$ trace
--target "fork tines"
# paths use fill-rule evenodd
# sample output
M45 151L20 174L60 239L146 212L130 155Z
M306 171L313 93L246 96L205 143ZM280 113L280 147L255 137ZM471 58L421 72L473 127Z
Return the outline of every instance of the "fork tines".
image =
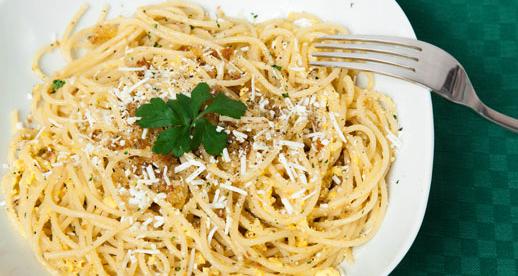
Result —
M330 35L317 38L321 42L314 45L315 48L322 50L322 52L316 52L311 55L315 57L322 59L309 63L316 66L337 67L376 72L397 77L410 78L414 72L419 60L419 54L423 49L412 40L410 39L379 36L351 35Z

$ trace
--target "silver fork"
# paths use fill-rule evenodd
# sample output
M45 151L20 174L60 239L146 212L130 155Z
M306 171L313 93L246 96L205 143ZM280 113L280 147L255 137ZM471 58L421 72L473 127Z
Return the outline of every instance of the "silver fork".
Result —
M312 56L327 59L309 62L312 65L317 66L346 68L383 74L424 85L445 98L453 102L470 107L483 117L514 132L518 132L518 120L498 112L488 107L479 99L467 74L460 63L453 57L442 49L428 43L412 39L384 36L358 35L331 35L318 38L320 42L325 41L329 42L315 44L315 47L324 51L312 53Z

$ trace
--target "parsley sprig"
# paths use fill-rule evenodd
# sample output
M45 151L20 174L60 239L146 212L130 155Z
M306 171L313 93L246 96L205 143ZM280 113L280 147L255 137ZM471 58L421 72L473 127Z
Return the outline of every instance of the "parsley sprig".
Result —
M66 82L64 80L56 79L57 80L53 80L51 87L51 93L54 93L65 85Z
M202 82L197 85L191 93L191 98L183 94L178 94L176 100L170 100L166 102L159 98L152 98L149 103L144 104L137 109L136 116L142 118L136 123L143 128L165 128L159 134L152 148L153 152L166 155L171 154L177 157L181 156L185 153L196 149L202 144L207 152L214 156L220 155L223 150L227 145L228 140L227 134L223 131L218 131L216 126L211 123L206 117L207 114L213 113L238 119L242 117L246 110L246 105L239 101L231 99L222 93L219 93L215 96L210 93L210 88L207 83Z

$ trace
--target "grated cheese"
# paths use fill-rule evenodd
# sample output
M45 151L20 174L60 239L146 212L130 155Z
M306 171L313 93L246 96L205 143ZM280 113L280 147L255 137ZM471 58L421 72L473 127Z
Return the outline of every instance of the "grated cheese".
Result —
M166 185L170 186L171 184L171 182L167 174L168 174L168 168L169 167L165 166L163 172L163 178L166 184Z
M193 180L189 183L193 186L199 186L204 184L205 182L204 180L200 179L196 179L194 180Z
M251 83L251 99L254 100L255 98L255 78L252 74Z
M332 178L333 181L337 184L341 184L341 181L338 176L334 175Z
M287 146L294 149L304 148L305 145L303 143L291 141L285 140L281 140L277 142L279 143L278 144L282 146Z
M325 134L321 132L316 132L312 133L306 135L307 138L316 139L320 138L321 139L325 137Z
M164 225L165 221L164 217L162 216L154 216L154 219L155 221L153 225L154 228L157 228L163 225Z
M224 183L225 184L220 184L220 187L226 189L230 191L236 192L245 196L247 195L247 192L244 190L240 188Z
M224 148L222 153L222 157L224 161L228 163L229 162L231 161L228 151L228 149L226 148Z
M281 202L282 202L285 208L288 215L294 214L293 213L293 208L291 204L288 199L284 198L281 198Z
M329 115L334 128L342 142L346 143L346 139L343 133L338 124L335 116L333 112L330 112Z
M150 80L150 78L148 77L145 78L136 83L132 86L130 87L126 90L127 94L130 94L131 93L136 89Z
M201 166L192 173L192 174L187 177L185 181L188 183L192 182L193 180L206 170L206 168L205 166Z
M192 166L194 166L194 163L193 162L189 160L190 161L185 162L180 165L176 167L175 166L174 172L177 173L178 173L187 169L191 167Z
M316 194L316 191L314 191L312 192L304 197L303 196L302 201L304 201L310 198Z
M167 198L167 195L164 193L158 193L153 200L156 203L158 203L158 201L163 200Z
M209 246L215 233L217 229L217 226L214 226L210 231L207 238L208 240Z
M299 178L301 182L305 185L306 185L308 184L307 179L304 173L302 173L298 175Z
M296 199L302 197L306 191L306 190L307 189L303 188L302 189L294 193L290 196L290 199Z
M236 130L232 130L232 134L236 137L236 140L240 142L244 142L247 137L249 137L245 134Z
M149 164L146 168L146 171L148 176L150 180L156 180L156 177L152 166L150 165Z
M232 221L232 219L227 212L226 218L224 231L225 235L228 235L229 233Z
M294 163L290 162L289 165L293 168L306 172L308 172L307 168L303 166L296 163Z
M295 182L295 179L292 171L291 168L288 163L283 153L280 153L278 158L280 163L284 166L285 170L289 177L292 182Z
M142 140L146 139L148 133L148 129L146 128L145 128L142 133L141 138Z
M141 119L141 117L128 117L126 120L126 122L130 125L132 125L137 121Z
M246 162L246 157L245 155L241 155L240 158L240 174L243 178L245 176L246 172L247 165Z

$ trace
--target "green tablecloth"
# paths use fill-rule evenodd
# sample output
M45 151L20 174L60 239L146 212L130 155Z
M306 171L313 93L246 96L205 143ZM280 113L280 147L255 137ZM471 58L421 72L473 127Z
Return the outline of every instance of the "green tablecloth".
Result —
M433 99L435 123L435 154L433 178L428 206L423 225L412 248L393 274L398 275L518 275L518 136L486 121L466 108L447 102L434 94ZM411 22L419 39L432 43L446 50L456 57L466 69L481 99L490 106L518 118L518 0L398 0Z

